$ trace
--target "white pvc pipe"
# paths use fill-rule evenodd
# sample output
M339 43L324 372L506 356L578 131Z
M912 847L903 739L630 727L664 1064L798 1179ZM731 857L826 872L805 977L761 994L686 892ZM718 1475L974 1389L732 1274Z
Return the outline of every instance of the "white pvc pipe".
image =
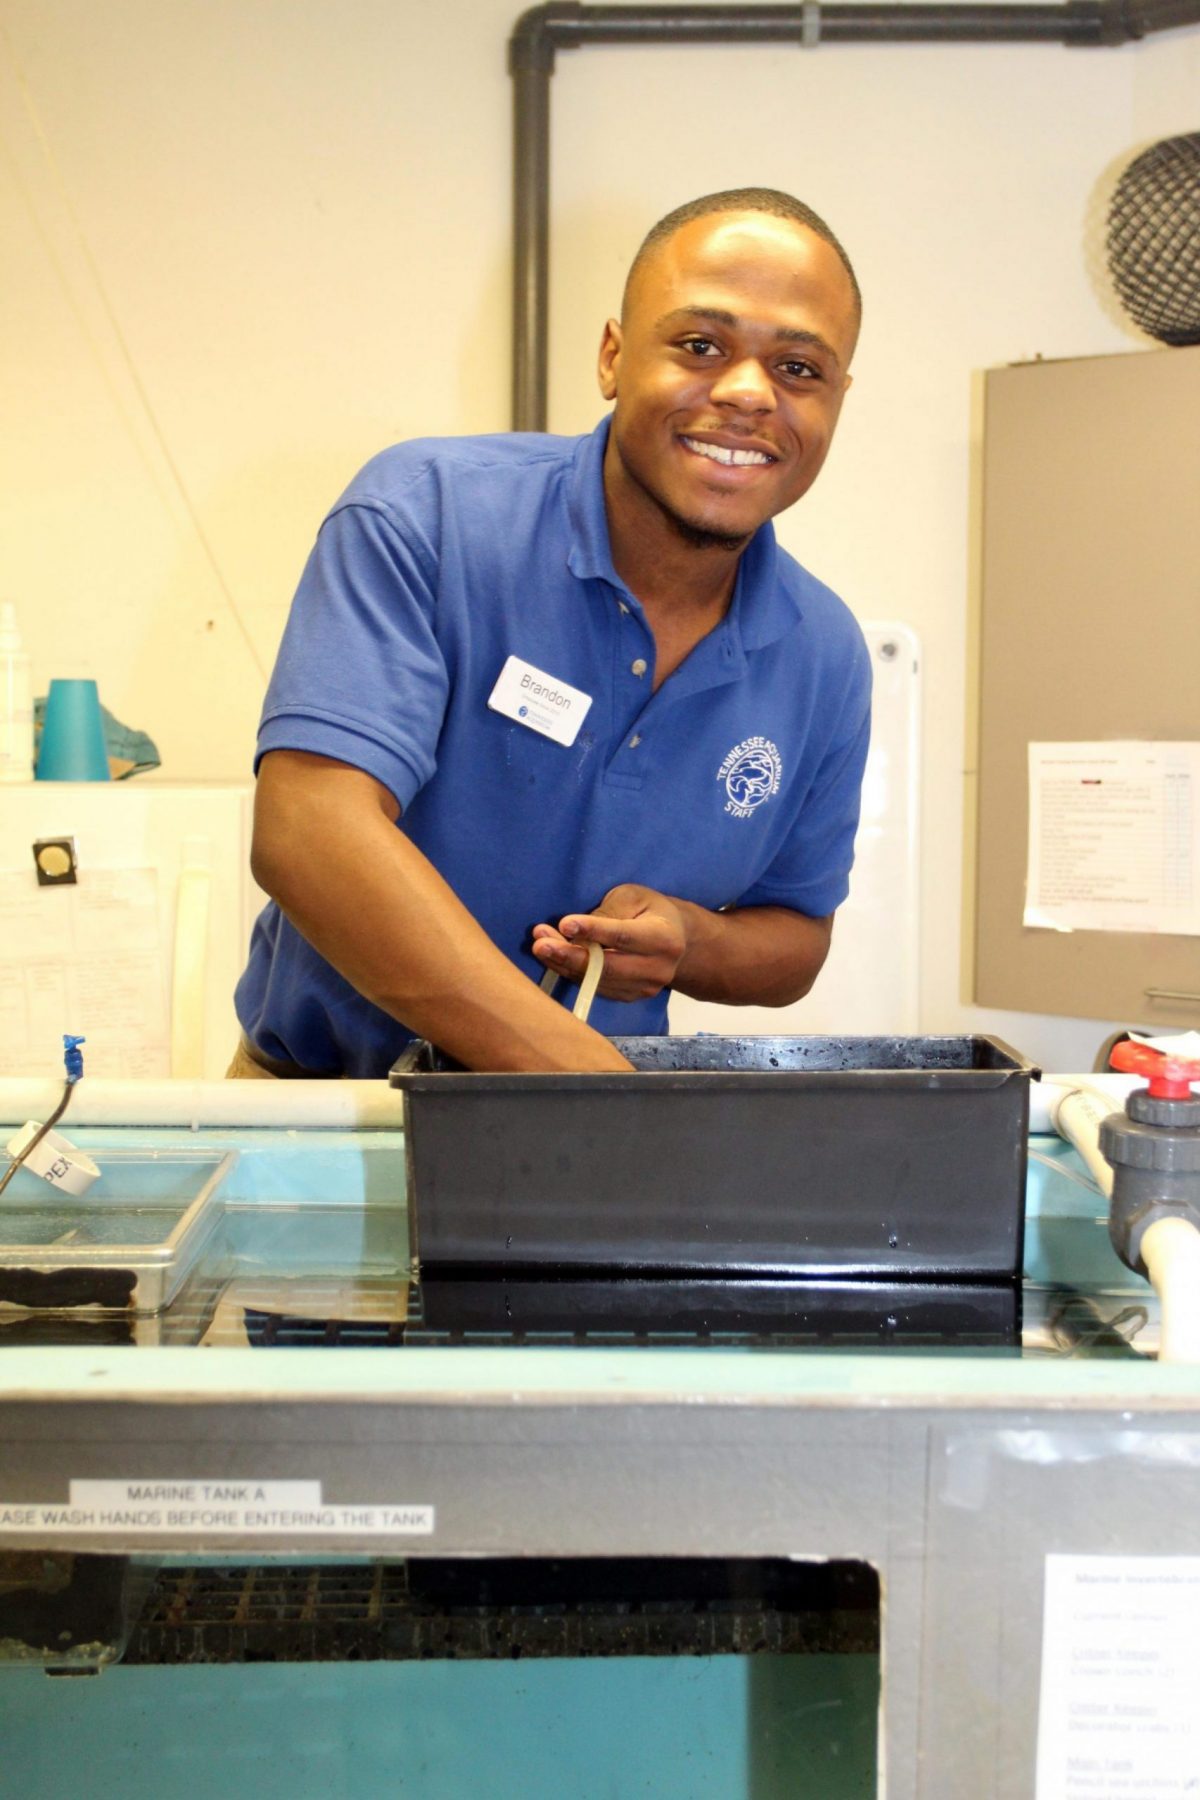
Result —
M1140 1251L1161 1306L1159 1361L1200 1365L1200 1234L1191 1223L1180 1217L1165 1217L1152 1224L1142 1236Z
M1129 1093L1140 1084L1137 1076L1115 1072L1079 1074L1049 1074L1031 1084L1029 1129L1031 1134L1053 1133L1058 1129L1054 1111L1068 1092L1089 1092L1109 1101L1108 1111L1120 1111Z
M1075 1148L1097 1185L1105 1196L1112 1196L1113 1170L1099 1147L1099 1130L1103 1121L1121 1106L1121 1098L1091 1087L1064 1087L1041 1084L1048 1089L1045 1095L1049 1124Z
M260 1127L356 1129L396 1129L402 1125L402 1095L382 1080L226 1080L110 1079L86 1077L76 1085L62 1129L69 1135L73 1127L118 1125L150 1127ZM21 1125L28 1119L45 1120L62 1096L62 1079L33 1080L0 1078L0 1124Z

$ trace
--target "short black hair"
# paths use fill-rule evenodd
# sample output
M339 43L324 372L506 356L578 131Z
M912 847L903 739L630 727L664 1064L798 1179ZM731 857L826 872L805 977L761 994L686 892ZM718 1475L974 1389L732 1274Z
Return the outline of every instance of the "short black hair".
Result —
M788 219L805 227L830 245L839 257L849 279L859 320L862 313L862 296L854 269L844 248L832 230L820 216L804 203L788 193L770 188L746 187L712 193L683 204L660 219L645 236L631 264L624 289L623 310L636 272L650 253L683 226L695 220L712 215L739 212L758 212Z

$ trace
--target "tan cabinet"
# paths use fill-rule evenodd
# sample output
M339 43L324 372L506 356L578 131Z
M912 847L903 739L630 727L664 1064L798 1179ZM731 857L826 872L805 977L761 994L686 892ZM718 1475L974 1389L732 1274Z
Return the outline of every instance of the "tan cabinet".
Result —
M1173 1028L1200 1025L1200 936L1035 929L1023 925L1028 829L1027 749L1030 741L1200 740L1200 347L1015 366L987 374L985 392L975 891L975 1000L985 1005ZM1192 844L1193 881L1200 883L1200 844Z

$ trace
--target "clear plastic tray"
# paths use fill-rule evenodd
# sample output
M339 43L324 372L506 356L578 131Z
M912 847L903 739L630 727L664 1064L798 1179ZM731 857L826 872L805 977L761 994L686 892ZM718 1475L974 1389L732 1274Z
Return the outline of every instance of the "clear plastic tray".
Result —
M28 1311L100 1310L155 1314L167 1306L217 1229L223 1213L218 1190L236 1160L236 1151L159 1149L104 1150L96 1155L102 1175L83 1197L66 1197L25 1169L18 1172L0 1199L0 1308Z

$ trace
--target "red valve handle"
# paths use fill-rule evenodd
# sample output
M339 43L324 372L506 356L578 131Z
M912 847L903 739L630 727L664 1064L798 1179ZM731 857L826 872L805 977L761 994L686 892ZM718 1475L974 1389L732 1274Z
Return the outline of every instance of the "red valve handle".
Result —
M1191 1084L1200 1079L1200 1061L1171 1055L1156 1050L1150 1045L1124 1039L1114 1047L1110 1056L1112 1066L1121 1071L1146 1075L1149 1079L1149 1094L1157 1099L1192 1099Z

